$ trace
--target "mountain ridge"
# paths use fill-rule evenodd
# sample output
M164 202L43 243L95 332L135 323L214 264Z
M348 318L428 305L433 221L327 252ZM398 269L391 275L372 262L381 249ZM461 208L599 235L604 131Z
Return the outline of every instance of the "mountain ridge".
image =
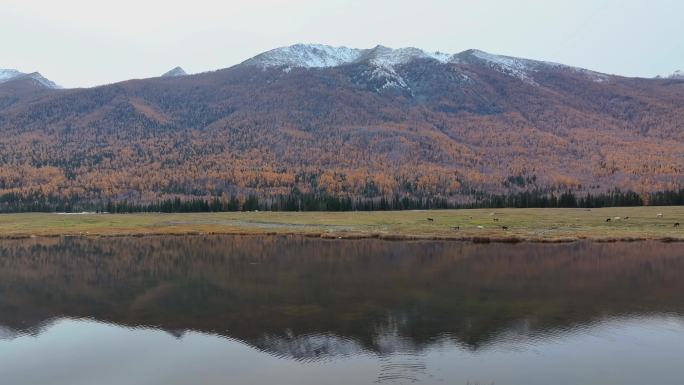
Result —
M470 49L454 54L449 54L441 52L429 52L419 48L409 47L395 49L379 45L373 48L367 49L348 48L343 46L337 47L319 44L295 44L295 45L277 48L257 55L237 65L240 66L255 66L263 68L278 67L301 68L326 68L368 62L378 66L391 66L405 64L414 60L433 60L443 63L458 63L476 58L482 60L507 72L512 73L519 77L525 77L524 72L534 67L546 66L553 67L571 68L581 72L585 72L603 76L611 76L602 73L578 67L574 67L558 63L494 54L476 49Z
M34 194L86 201L121 200L151 202L169 197L256 196L269 199L296 191L355 198L406 197L435 198L466 202L483 195L533 191L556 193L571 190L578 194L596 194L617 189L645 192L676 188L684 184L684 81L673 79L643 79L604 75L567 66L487 54L474 50L450 56L426 57L421 50L395 50L377 46L348 64L329 66L354 55L320 50L325 60L304 55L305 64L328 65L324 67L259 66L247 63L216 71L180 77L131 80L105 86L30 94L19 99L9 90L3 103L3 85L0 95L0 199L25 200Z
M24 73L14 69L0 69L0 84L15 80L22 79L30 79L34 81L38 84L46 88L53 89L61 89L62 87L58 85L54 82L46 78L38 72Z
M288 46L279 47L260 53L237 64L209 71L219 71L241 66L254 66L263 68L282 67L287 70L294 68L328 68L359 63L366 61L381 67L389 67L406 63L413 60L435 60L443 63L450 62L455 63L466 60L469 55L486 61L508 73L518 77L526 77L521 71L530 67L548 66L560 68L573 69L579 72L591 75L598 81L602 81L611 77L627 77L619 75L610 74L585 68L547 61L527 58L489 53L478 49L470 49L454 54L450 54L439 51L433 52L414 47L392 48L381 45L370 48L352 48L315 43L309 44L298 43ZM0 69L0 84L12 77L3 78L3 71L5 76L14 72L16 77L23 76L33 78L48 88L57 89L65 88L44 77L39 72L25 73L11 69ZM160 76L163 77L182 76L189 75L178 65ZM653 79L669 78L674 79L684 79L684 73L680 70L666 76L658 76ZM648 79L647 77L633 77L631 78ZM125 82L133 79L127 79L115 83ZM93 86L99 87L107 84Z

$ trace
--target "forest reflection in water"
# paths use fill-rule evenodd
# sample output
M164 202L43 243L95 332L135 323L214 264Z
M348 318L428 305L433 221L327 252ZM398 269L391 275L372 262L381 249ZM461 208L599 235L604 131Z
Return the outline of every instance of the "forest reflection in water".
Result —
M256 352L313 368L318 363L359 361L354 368L373 367L375 382L485 381L495 368L483 368L482 378L441 376L433 370L440 358L459 351L461 362L492 354L521 359L541 346L568 346L603 330L617 339L603 341L607 347L633 342L636 334L658 330L680 337L684 334L681 319L684 309L684 245L653 242L489 245L454 242L391 242L376 240L335 241L295 237L196 236L137 238L60 238L9 240L0 242L0 360L14 355L6 346L30 338L40 341L55 333L77 340L85 336L122 335L109 342L128 340L128 344L164 335L187 341L205 338L248 347ZM0 362L0 375L17 371Z

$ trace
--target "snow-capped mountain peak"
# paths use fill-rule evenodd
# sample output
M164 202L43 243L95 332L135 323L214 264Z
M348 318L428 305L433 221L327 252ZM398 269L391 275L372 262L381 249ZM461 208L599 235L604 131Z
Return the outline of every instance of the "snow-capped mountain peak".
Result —
M63 88L52 81L44 77L38 72L34 72L26 75L26 77L30 78L47 88L54 89L60 89Z
M405 64L414 60L423 59L433 59L444 63L448 61L450 57L450 55L438 52L434 53L430 53L420 49L411 47L405 48L394 49L382 46L378 46L369 50L365 50L362 59L368 59L372 64L390 66Z
M668 76L669 79L684 79L684 71L680 70L675 71L675 72Z
M179 66L177 66L169 71L160 76L163 77L175 77L186 76L187 74L184 70L184 69Z
M25 74L14 69L0 69L0 82L4 82L20 76Z
M328 67L334 67L353 62L361 56L361 50L344 47L335 47L317 44L297 44L291 46L278 48L265 52L243 62L243 65L250 65L264 68L273 67L321 68Z
M525 59L508 56L491 54L483 51L472 49L453 55L440 52L430 52L412 47L395 49L379 45L370 49L358 49L317 44L297 44L287 47L278 48L258 55L242 63L241 66L255 66L263 69L281 67L287 72L294 68L324 68L355 64L368 64L371 68L363 71L366 76L376 82L378 90L388 88L400 88L408 90L408 86L399 73L398 67L417 60L433 60L445 64L482 65L532 85L539 85L535 79L539 72L549 70L568 70L584 75L597 82L609 80L607 75L583 69L550 62Z
M242 63L243 66L254 66L264 68L282 67L287 73L293 68L324 68L363 63L368 64L369 68L363 71L363 75L374 84L374 88L378 91L392 88L397 89L409 90L409 86L397 72L395 67L420 59L436 60L443 63L448 62L450 55L438 52L432 53L416 48L406 48L394 49L380 45L370 49L357 49L316 44L297 44L292 46L279 48L258 55Z
M364 50L357 62L365 62L370 65L370 69L364 72L364 75L375 84L376 91L380 91L390 89L397 89L411 93L410 87L405 80L397 71L395 67L420 59L436 60L445 64L451 55L439 53L430 53L420 49L411 47L407 48L394 49L380 45L368 50Z
M0 69L0 83L2 83L17 79L30 79L40 85L47 88L54 89L59 89L62 88L55 83L48 79L44 77L38 72L29 73L25 73L18 71L14 69Z
M291 46L279 48L265 52L245 61L242 65L256 66L264 68L275 67L306 68L320 68L333 67L367 61L372 64L384 66L392 66L406 63L416 59L432 59L447 63L450 55L438 52L430 53L417 48L406 48L394 49L379 45L370 49L357 49L345 47L335 47L318 44L297 44Z

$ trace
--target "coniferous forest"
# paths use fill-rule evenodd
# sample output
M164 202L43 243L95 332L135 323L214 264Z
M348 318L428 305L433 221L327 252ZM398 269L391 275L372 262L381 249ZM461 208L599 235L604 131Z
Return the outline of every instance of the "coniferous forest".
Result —
M220 196L204 199L197 198L185 200L178 198L162 200L150 204L125 201L111 201L85 204L52 196L32 195L28 199L17 195L6 194L0 197L0 213L25 212L78 212L87 211L107 213L135 213L150 212L173 213L259 211L370 211L446 209L485 208L589 208L643 206L661 206L684 205L684 189L673 191L665 191L640 195L631 191L623 192L618 190L602 194L579 196L572 192L565 192L557 195L541 193L537 191L516 193L507 195L492 195L480 194L470 203L456 203L436 198L388 197L364 198L339 197L323 194L311 194L295 191L290 194L267 199L252 195L243 198Z

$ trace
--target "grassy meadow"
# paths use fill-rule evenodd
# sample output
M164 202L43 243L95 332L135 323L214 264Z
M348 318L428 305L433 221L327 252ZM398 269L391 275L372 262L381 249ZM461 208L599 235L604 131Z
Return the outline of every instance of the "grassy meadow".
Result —
M83 235L96 236L125 236L201 234L289 234L335 238L376 237L390 239L457 239L483 241L567 241L586 239L606 241L647 239L684 240L684 227L675 227L675 223L684 223L684 207L632 207L628 208L578 209L495 209L371 212L251 212L178 214L57 214L35 213L0 215L0 238Z

